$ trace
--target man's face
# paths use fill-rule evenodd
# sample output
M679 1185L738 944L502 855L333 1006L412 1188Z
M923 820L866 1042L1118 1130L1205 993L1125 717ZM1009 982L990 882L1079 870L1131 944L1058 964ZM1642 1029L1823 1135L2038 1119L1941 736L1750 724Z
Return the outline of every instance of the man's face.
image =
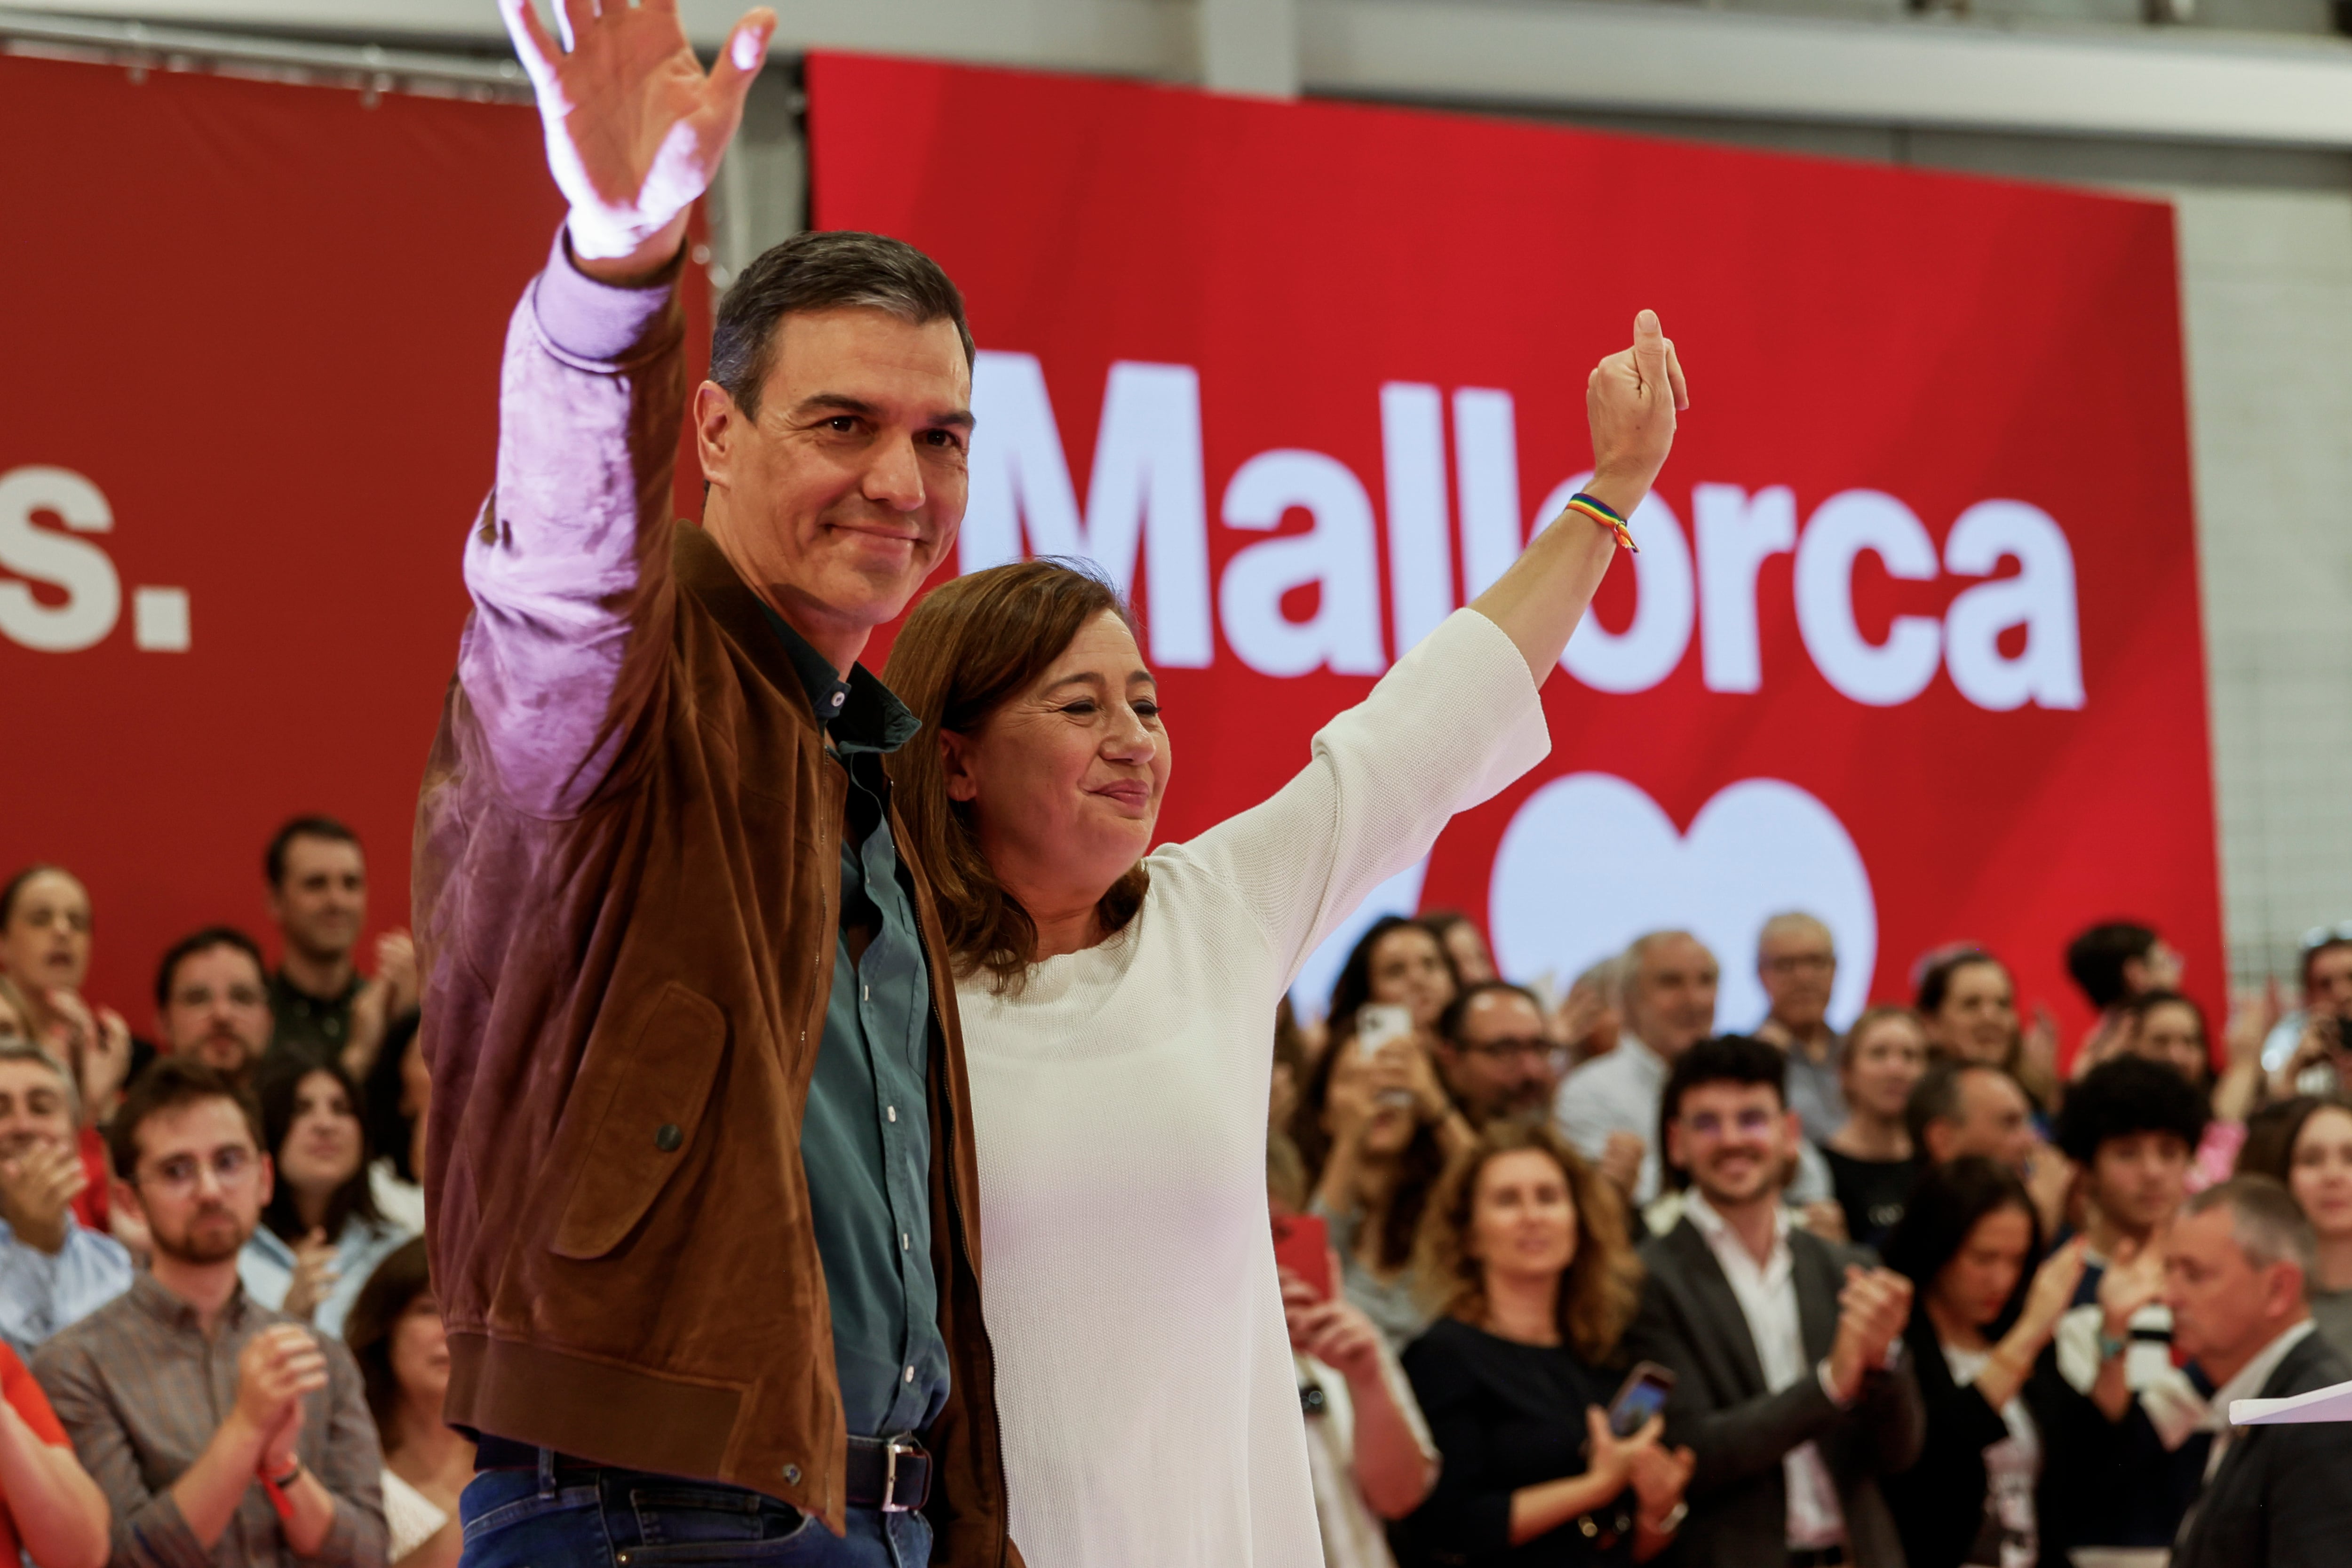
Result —
M1759 941L1758 975L1769 1001L1771 1019L1802 1038L1822 1026L1835 973L1834 951L1827 933L1814 927L1792 925L1788 929L1772 932Z
M2287 1261L2256 1269L2235 1239L2231 1209L2225 1203L2200 1214L2181 1216L2168 1235L2165 1256L2165 1300L2172 1313L2175 1350L2207 1364L2225 1368L2225 1377L2276 1334L2303 1292L2299 1271Z
M147 1118L137 1130L139 1158L131 1183L117 1183L116 1194L149 1226L157 1253L188 1264L213 1264L233 1259L252 1236L272 1189L270 1163L257 1147L242 1111L228 1100L212 1097L173 1108Z
M2021 1088L2006 1073L1995 1070L1977 1070L1961 1073L1958 1084L1958 1118L1951 1126L1950 1142L1942 1157L1947 1161L1972 1154L1994 1160L2022 1174L2028 1170L2037 1143L2029 1103Z
M1538 1115L1549 1107L1557 1079L1552 1068L1552 1047L1538 1007L1513 991L1479 993L1465 1008L1458 1041L1439 1041L1438 1057L1446 1087L1473 1122Z
M69 1148L75 1139L75 1131L67 1088L58 1075L42 1063L17 1059L0 1060L0 1159L12 1159L36 1147Z
M1635 1036L1669 1063L1713 1030L1719 968L1710 952L1692 937L1676 935L1651 943L1642 957L1631 991L1628 1023Z
M2327 1012L2340 1018L2352 1019L2352 942L2332 945L2315 953L2307 965L2306 1006L2313 1012Z
M779 321L756 417L749 417L723 390L707 382L697 393L696 422L703 471L711 488L705 525L739 574L798 626L856 638L898 615L953 544L966 502L971 375L958 331L949 320L914 325L877 308L844 308L789 314Z
M288 945L314 959L332 963L347 956L359 939L366 913L366 884L363 857L358 845L345 840L297 837L286 846L283 879L270 894L271 915L284 934Z
M1793 1114L1787 1110L1780 1094L1771 1085L1720 1082L1697 1085L1685 1092L1668 1128L1668 1160L1689 1173L1692 1184L1717 1208L1745 1205L1779 1192L1798 1142Z
M188 1052L205 1065L232 1075L242 1075L266 1051L274 1027L263 975L249 952L225 943L190 954L178 963L160 1020L163 1045L172 1052Z
M2190 1147L2176 1133L2144 1130L2108 1139L2099 1144L2091 1165L2091 1195L2103 1215L2129 1234L2145 1236L2176 1214L2185 1196L2183 1184L2191 1155Z

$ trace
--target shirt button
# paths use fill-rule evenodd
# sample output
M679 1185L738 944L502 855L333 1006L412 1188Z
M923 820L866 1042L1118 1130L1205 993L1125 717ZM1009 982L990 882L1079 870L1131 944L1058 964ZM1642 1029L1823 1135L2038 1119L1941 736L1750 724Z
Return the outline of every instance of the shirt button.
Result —
M915 1368L910 1365L905 1368L903 1381L908 1384L911 1384L915 1377Z
M665 1123L657 1129L655 1138L656 1148L665 1152L676 1152L681 1145L683 1141L682 1131L678 1125Z
M898 1114L895 1106L886 1108L887 1119L894 1124L898 1120Z
M797 1484L802 1479L801 1468L794 1464L786 1464L782 1469L782 1475L787 1483Z
M845 694L839 691L835 691L830 696L830 706L836 710L842 707L845 700Z
M908 1234L902 1232L901 1238L902 1251L910 1250L910 1239Z

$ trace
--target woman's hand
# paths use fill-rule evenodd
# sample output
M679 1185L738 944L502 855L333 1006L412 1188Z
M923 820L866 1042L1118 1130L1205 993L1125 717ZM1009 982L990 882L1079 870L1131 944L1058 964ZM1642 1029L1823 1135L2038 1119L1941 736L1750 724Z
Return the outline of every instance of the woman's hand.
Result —
M1671 449L1678 411L1688 407L1687 389L1672 341L1664 337L1657 314L1645 309L1635 317L1633 346L1603 359L1588 379L1588 415L1594 457L1594 475L1586 491L1627 518L1646 496Z
M308 1321L340 1277L335 1265L335 1247L321 1229L315 1228L293 1246L297 1261L281 1310L290 1317Z
M2034 1353L2053 1335L2058 1322L2072 1304L2084 1269L2088 1245L2087 1237L2078 1236L2045 1258L2035 1272L2019 1319L2019 1329L2031 1327Z
M1587 1406L1588 1439L1587 1477L1602 1485L1606 1496L1614 1496L1632 1482L1636 1464L1641 1462L1644 1450L1655 1450L1664 1433L1663 1416L1654 1415L1631 1437L1618 1438L1611 1429L1607 1414L1600 1405Z
M2144 1243L2122 1238L2101 1279L2096 1293L2107 1338L2126 1338L2132 1318L2162 1295L2165 1234L2161 1227Z
M1629 1477L1637 1497L1639 1517L1651 1522L1669 1512L1681 1499L1695 1468L1695 1453L1689 1447L1668 1448L1659 1440L1633 1451L1629 1462ZM1662 1426L1661 1417L1653 1416L1652 1425Z
M84 1124L101 1127L110 1122L117 1100L130 1072L132 1045L131 1032L125 1019L111 1008L100 1006L90 1015L92 1026L79 1059L79 1084Z

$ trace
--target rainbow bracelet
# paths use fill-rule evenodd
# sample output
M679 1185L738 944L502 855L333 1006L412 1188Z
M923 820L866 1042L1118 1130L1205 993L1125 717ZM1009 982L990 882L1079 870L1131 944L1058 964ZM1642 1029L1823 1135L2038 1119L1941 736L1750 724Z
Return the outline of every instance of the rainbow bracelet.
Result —
M1605 503L1586 493L1579 492L1566 503L1566 510L1579 512L1607 528L1613 533L1618 543L1628 552L1638 553L1639 550L1631 534L1626 519L1617 513Z

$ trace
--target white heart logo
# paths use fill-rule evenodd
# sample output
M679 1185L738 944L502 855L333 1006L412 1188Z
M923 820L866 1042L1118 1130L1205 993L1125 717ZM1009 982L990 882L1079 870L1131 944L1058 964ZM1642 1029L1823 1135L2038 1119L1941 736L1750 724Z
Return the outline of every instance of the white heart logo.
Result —
M1549 973L1562 988L1580 972L1650 930L1688 929L1713 951L1721 965L1717 1027L1747 1030L1763 1020L1768 1004L1755 973L1756 940L1767 918L1800 910L1823 920L1834 936L1839 959L1829 1016L1843 1028L1867 1002L1876 959L1875 902L1863 859L1838 817L1813 795L1785 781L1759 777L1735 782L1710 798L1684 835L1643 789L1612 774L1582 772L1543 785L1521 805L1502 838L1490 882L1489 928L1501 971L1516 978Z

